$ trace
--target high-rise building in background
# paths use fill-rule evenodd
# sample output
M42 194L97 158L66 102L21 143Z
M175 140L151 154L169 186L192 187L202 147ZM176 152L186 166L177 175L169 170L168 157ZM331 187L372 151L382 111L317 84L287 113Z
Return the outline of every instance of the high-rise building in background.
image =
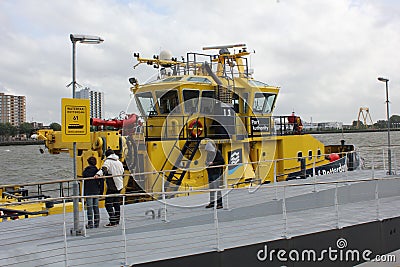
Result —
M5 123L9 122L14 126L18 126L26 121L26 96L21 96L7 95L3 93L0 93L0 123Z
M103 119L104 117L104 93L91 90L89 90L91 89L87 87L77 92L76 93L76 98L85 99L89 99L90 101L90 117L93 118L98 118Z

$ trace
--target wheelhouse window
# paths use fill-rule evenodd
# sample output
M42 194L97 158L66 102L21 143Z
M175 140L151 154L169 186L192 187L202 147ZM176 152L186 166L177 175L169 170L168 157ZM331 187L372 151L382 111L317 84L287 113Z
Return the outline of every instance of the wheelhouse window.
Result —
M274 105L274 103L276 96L277 95L269 93L265 93L257 92L254 97L253 112L256 113L271 113Z
M209 79L202 77L190 77L186 80L190 82L195 82L204 83L211 84L211 81Z
M235 93L233 93L232 99L232 103L234 111L237 113L239 113L239 96Z
M172 82L179 81L183 78L181 77L169 77L162 80L164 82Z
M247 112L249 109L249 103L248 105L249 101L248 103L249 99L249 93L243 93L242 97L243 105L243 113L247 113Z
M268 87L269 85L260 81L254 80L249 80L249 84L253 86L260 87Z
M199 90L192 90L185 89L183 92L184 105L185 113L196 113L198 112L199 94Z
M139 93L135 94L139 108L144 115L147 116L157 115L157 112L155 106L153 97L151 92L142 92L144 93Z
M204 114L212 114L214 111L215 101L215 95L214 91L202 91L201 103L200 112Z
M167 91L156 91L156 95L161 115L162 114L168 114L174 111L174 113L179 112L179 100L177 90L169 90Z

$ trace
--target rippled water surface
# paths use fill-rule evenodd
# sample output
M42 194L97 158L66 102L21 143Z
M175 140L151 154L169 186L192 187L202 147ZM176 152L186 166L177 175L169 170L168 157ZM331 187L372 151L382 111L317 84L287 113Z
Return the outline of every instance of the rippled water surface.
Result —
M56 180L61 179L71 179L73 175L72 167L73 163L68 153L53 155L49 154L46 149L43 155L40 153L38 145L27 145L23 146L0 146L0 184L10 184L31 182Z
M72 158L66 153L55 155L50 155L46 150L44 154L41 154L37 145L29 145L25 146L0 146L0 184L14 184L30 182L47 181L63 179L71 179L73 175L72 166ZM353 144L357 146L361 155L365 160L366 167L371 167L373 162L376 167L383 167L382 158L387 156L387 132L369 132L367 133L356 133L316 134L314 136L325 144L340 144L341 139L345 139L347 144ZM393 168L397 163L397 155L400 155L400 132L391 132L391 140L393 160Z
M340 140L342 139L346 141L346 144L354 144L357 148L359 152L361 157L365 160L365 166L370 169L373 163L376 168L382 168L385 160L385 164L387 164L387 156L388 136L387 132L364 132L360 133L350 133L320 134L312 135L321 141L325 144L340 144ZM392 156L392 164L393 168L398 165L398 156L400 156L400 131L391 131L390 136Z

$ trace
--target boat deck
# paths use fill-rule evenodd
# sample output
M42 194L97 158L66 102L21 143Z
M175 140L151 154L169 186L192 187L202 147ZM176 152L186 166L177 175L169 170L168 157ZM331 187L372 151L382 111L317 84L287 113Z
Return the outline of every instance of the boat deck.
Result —
M387 176L383 171L362 170L353 172L331 174L326 176L283 182L277 184L237 189L224 190L224 209L204 209L209 197L208 193L168 199L166 205L160 201L146 202L123 206L122 222L119 226L112 228L103 227L108 221L105 209L101 209L101 228L87 230L82 237L69 234L73 224L73 214L69 213L0 223L0 232L2 239L2 248L0 252L0 266L127 266L196 254L219 251L276 240L284 239L386 219L400 217L400 176L396 175ZM256 260L257 250L253 252ZM84 221L81 211L82 225Z

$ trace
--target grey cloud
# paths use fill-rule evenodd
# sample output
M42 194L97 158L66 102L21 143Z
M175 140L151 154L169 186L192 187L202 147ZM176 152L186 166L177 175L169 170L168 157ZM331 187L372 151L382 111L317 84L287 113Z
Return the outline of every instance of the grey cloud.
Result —
M87 0L70 2L65 0L53 1L18 0L0 2L0 55L1 59L0 80L3 90L27 96L27 118L48 123L60 120L60 98L71 96L71 88L65 88L71 81L71 44L69 40L69 33L99 35L106 41L99 45L77 44L77 80L80 84L104 92L107 112L110 117L115 117L128 106L130 96L128 78L135 75L142 83L154 73L153 69L140 66L134 71L132 67L136 63L131 53L140 52L142 56L150 57L164 49L171 50L175 57L184 56L187 51L200 51L203 46L243 42L248 44L249 49L256 49L256 54L251 56L251 63L255 71L254 78L282 87L277 104L277 112L288 115L293 109L307 120L312 117L314 121L341 121L349 124L355 119L360 106L369 106L374 120L385 119L384 85L375 79L379 76L390 77L391 112L400 114L400 108L395 105L399 100L397 75L400 63L396 57L400 41L398 36L400 3L396 1L349 1L345 0L311 1L294 0L266 1L185 1L181 0L163 1L137 1Z

